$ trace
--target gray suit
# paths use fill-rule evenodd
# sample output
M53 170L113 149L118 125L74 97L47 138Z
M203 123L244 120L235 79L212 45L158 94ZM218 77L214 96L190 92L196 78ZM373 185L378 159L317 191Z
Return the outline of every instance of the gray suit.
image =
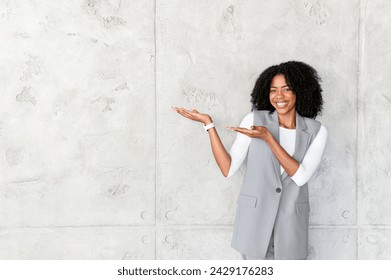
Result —
M247 169L237 203L237 209L231 246L243 254L265 258L271 236L274 228L274 253L275 259L307 259L308 250L308 225L310 208L309 204L308 185L298 186L285 172L281 175L279 162L264 140L252 138L247 155ZM296 143L293 158L300 163L309 147L319 131L321 124L315 120L303 117L296 113ZM266 126L279 143L279 132L278 115L276 111L271 114L267 111L254 111L254 126Z

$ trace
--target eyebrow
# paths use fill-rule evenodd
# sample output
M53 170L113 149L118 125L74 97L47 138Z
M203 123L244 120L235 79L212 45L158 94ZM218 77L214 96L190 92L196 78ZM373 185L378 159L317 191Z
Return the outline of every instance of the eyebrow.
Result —
M285 85L280 88L289 87L288 85L287 85ZM277 88L279 87L271 86L271 88Z

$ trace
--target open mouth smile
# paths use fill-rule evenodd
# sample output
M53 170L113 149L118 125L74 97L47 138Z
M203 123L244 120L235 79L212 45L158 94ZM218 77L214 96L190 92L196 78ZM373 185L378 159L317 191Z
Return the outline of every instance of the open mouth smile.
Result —
M289 102L285 101L286 102L278 102L274 103L278 106L276 107L282 108L286 106Z

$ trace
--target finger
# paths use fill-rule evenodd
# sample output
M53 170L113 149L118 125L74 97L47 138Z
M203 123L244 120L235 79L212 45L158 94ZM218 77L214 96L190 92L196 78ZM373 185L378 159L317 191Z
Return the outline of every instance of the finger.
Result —
M185 111L180 111L179 113L184 116L188 118L191 118L194 117Z
M190 111L183 109L179 111L182 111L180 112L188 116L190 116L194 117L194 113L193 113Z
M250 133L252 133L252 131L245 128L238 127L234 127L234 128L231 129L235 131L236 131L236 132L244 134L248 136L249 136Z
M188 111L188 110L182 107L172 107L175 108L178 112L178 110L181 111Z
M191 111L191 110L184 108L180 108L184 111L190 113Z
M247 132L250 131L246 128L238 127L230 127L228 128L233 130L242 132L247 131Z
M176 108L175 111L181 114L184 112L181 108Z
M196 116L195 118L194 114L184 111L182 111L183 116L184 116L192 120L196 120Z
M185 112L187 111L183 108L179 107L175 107L172 109L179 113L184 112Z
M178 107L178 110L185 111L185 108L181 107Z
M191 118L193 117L186 112L182 110L178 110L177 112L183 116L187 118Z
M259 132L255 130L251 130L246 128L238 127L226 127L229 129L237 131L237 132L245 135L249 137L254 138L258 137Z
M194 110L192 110L188 112L194 115L199 114L200 114L197 110L193 109Z
M263 126L251 126L251 130L254 131L258 131L262 132L264 128Z
M250 127L254 130L261 130L267 128L264 126L252 126Z
M190 112L184 108L180 107L177 109L177 111L185 113L186 113Z

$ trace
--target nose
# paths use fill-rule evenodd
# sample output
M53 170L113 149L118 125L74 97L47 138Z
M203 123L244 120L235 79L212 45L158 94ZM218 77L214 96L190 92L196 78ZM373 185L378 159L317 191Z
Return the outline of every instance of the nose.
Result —
M277 96L283 96L284 94L283 89L278 89L277 92Z

